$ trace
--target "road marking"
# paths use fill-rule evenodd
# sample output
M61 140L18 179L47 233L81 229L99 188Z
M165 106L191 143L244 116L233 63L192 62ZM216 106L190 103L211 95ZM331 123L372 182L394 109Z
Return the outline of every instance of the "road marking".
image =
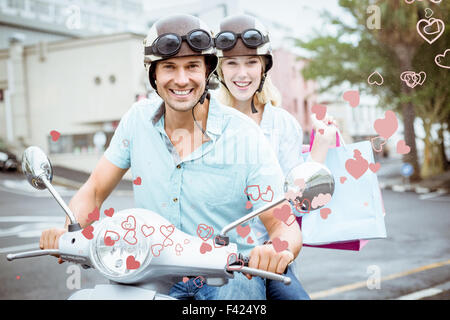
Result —
M0 248L0 254L26 250L34 249L38 250L39 248L39 243L35 243L37 242L33 243L22 245L15 246L3 248Z
M63 221L64 223L64 216L58 216L9 216L4 216L0 217L0 223L5 222L7 223L12 222L58 222Z
M434 192L426 194L420 195L419 198L421 200L426 200L431 199L442 196L446 194L446 192L438 191L436 192Z
M450 281L445 283L434 287L422 290L406 295L397 298L397 300L418 300L427 297L433 296L445 291L450 290Z
M345 292L361 288L367 287L367 280L362 281L325 290L317 292L310 294L311 299L318 299ZM380 282L383 281L390 280L402 277L423 271L440 267L447 265L450 265L450 259L448 260L431 264L420 267L406 271L397 273L380 278Z

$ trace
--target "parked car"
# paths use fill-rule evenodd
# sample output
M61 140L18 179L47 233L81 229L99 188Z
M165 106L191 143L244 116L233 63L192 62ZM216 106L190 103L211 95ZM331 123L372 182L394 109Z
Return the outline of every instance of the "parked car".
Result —
M15 171L19 168L19 163L15 155L12 153L6 150L0 149L0 170L3 171Z

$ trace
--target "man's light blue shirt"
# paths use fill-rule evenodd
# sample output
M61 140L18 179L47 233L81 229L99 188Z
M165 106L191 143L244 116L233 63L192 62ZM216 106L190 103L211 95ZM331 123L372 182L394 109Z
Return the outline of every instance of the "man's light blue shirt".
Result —
M220 104L214 97L210 99L206 128L206 133L210 140L204 143L185 158L181 159L169 139L164 129L164 105L146 100L139 101L123 116L108 148L105 152L105 157L116 166L124 169L131 168L133 179L141 177L141 185L133 185L134 190L135 206L159 213L184 232L195 236L199 224L205 224L214 227L214 234L218 235L223 227L245 215L255 209L267 204L270 197L274 200L283 195L283 175L275 154L259 126L246 116L234 109ZM238 243L239 251L247 255L256 244L257 236L252 232L243 239L233 230L228 233L230 241ZM244 193L246 187L257 185L264 197L254 201ZM252 203L252 209L245 209L249 198ZM252 194L256 199L259 194Z

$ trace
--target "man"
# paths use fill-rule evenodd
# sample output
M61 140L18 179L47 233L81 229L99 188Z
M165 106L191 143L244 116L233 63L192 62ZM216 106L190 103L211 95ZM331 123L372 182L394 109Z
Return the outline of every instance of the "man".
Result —
M248 213L246 205L251 197L253 208L257 208L282 195L283 176L275 155L258 126L240 113L209 98L207 84L210 76L217 66L218 59L214 54L213 41L208 27L198 18L187 15L174 15L158 21L153 25L145 41L145 62L150 82L164 102L160 105L151 105L147 99L137 102L122 118L110 145L87 181L68 204L83 228L88 225L88 213L100 207L130 167L134 178L142 180L140 185L133 185L136 205L159 213L184 232L195 235L199 223L207 224L217 230ZM288 226L273 217L272 211L268 211L259 216L269 233L271 239L278 238L288 242L288 248L278 253L272 245L251 246L251 239L257 239L253 232L245 240L234 231L229 232L230 240L237 243L239 251L250 256L249 266L281 274L301 249L301 234L297 224ZM169 293L176 298L215 299L265 299L264 279L234 273L236 277L223 287L194 286L189 282L175 284ZM66 228L43 231L40 243L41 249L57 248L59 236L66 232ZM245 194L246 186L259 186L260 194Z

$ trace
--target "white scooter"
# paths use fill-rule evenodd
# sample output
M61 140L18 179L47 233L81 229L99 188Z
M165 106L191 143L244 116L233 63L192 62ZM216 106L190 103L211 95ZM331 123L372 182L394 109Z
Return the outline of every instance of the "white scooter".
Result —
M53 175L51 164L44 152L37 147L29 147L24 154L22 164L23 171L31 185L38 189L48 189L67 215L70 221L67 232L59 238L59 250L39 250L6 255L9 262L17 259L48 255L60 256L62 260L79 264L85 268L95 268L106 278L110 280L110 284L97 285L92 289L85 289L75 292L69 299L121 299L176 300L168 295L173 284L194 277L194 284L200 287L206 284L212 286L221 286L227 284L229 279L234 277L234 271L291 284L291 278L282 275L248 267L248 258L239 253L236 243L230 243L226 233L287 199L282 197L228 225L223 228L220 235L214 237L210 228L205 225L199 226L200 232L195 237L177 229L167 220L153 211L137 208L122 210L100 220L83 229L77 222L74 215L51 184ZM334 179L328 169L319 163L303 163L293 169L286 178L285 191L296 194L295 198L288 199L290 203L300 210L311 210L305 207L306 199L312 199L320 193L334 193ZM302 189L298 185L299 179L303 179ZM93 220L98 220L93 211Z

